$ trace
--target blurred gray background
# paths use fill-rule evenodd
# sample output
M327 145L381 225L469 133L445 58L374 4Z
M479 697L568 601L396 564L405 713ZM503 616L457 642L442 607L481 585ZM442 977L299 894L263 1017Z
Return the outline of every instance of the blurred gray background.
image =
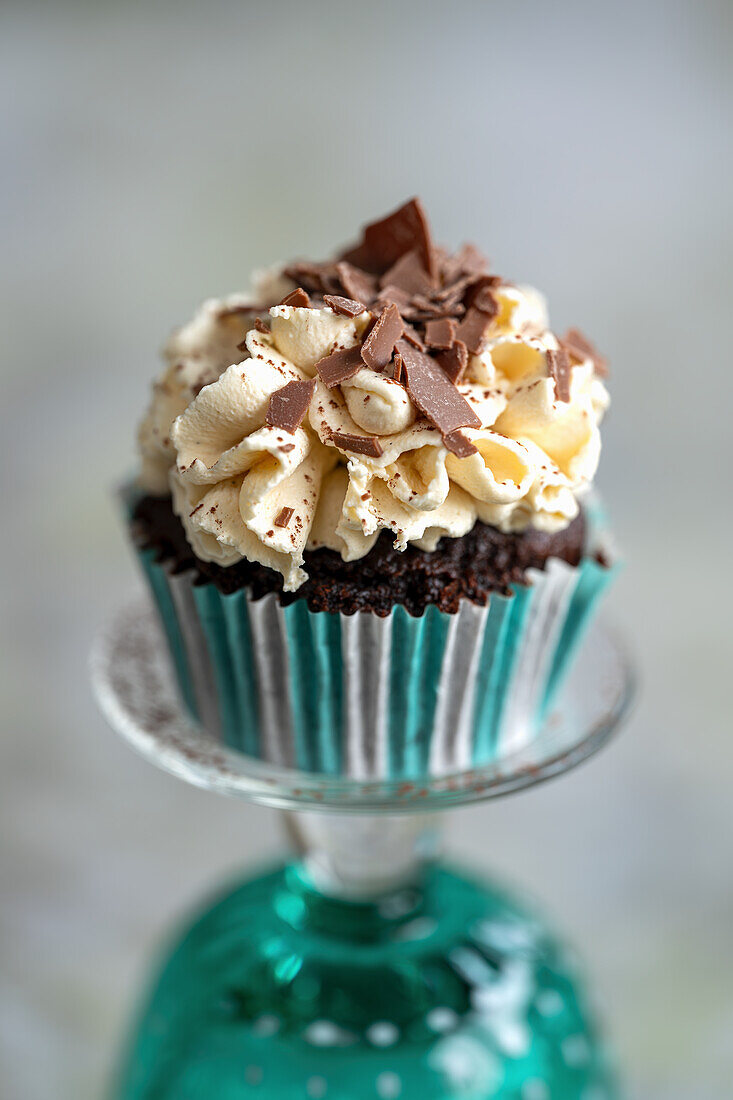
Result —
M324 257L363 223L419 192L444 243L475 239L502 273L545 289L556 327L578 322L612 358L613 410L605 426L601 483L628 565L608 604L642 662L644 694L626 733L592 764L533 793L451 815L446 840L457 857L529 887L585 955L634 1095L645 1100L722 1100L733 1081L733 925L730 569L733 370L730 360L732 9L728 3L328 3L4 4L0 13L0 163L3 546L1 816L2 825L0 1091L7 1100L99 1096L151 954L172 921L226 876L281 849L277 815L190 789L137 758L105 728L90 696L85 661L94 631L139 584L109 489L134 464L133 437L162 340L206 296L245 286L250 268L296 255Z

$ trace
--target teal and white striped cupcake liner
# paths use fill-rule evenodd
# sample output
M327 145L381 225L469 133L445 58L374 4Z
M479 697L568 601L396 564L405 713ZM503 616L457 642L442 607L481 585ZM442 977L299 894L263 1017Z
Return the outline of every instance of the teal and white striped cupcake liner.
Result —
M162 622L183 702L196 721L226 745L281 766L360 779L416 778L449 774L487 763L520 748L532 738L552 700L600 597L616 571L587 556L576 568L552 558L543 570L529 570L527 584L513 586L512 596L493 594L484 608L464 599L457 614L444 613L431 605L421 617L412 617L399 605L384 619L366 611L350 615L310 611L303 599L283 608L274 593L254 601L246 590L224 595L211 583L196 583L196 571L176 573L150 549L137 550Z

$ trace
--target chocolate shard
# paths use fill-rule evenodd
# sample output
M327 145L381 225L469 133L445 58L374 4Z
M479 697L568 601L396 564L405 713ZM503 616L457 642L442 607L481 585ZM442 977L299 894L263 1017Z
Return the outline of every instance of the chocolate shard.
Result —
M407 252L417 248L430 279L436 278L436 258L427 219L421 203L417 198L413 198L393 213L365 227L361 244L343 255L342 259L376 273L383 273Z
M577 328L570 328L560 340L560 345L566 349L570 355L580 362L588 358L592 360L595 373L600 377L606 377L608 373L608 364L606 358L602 356L588 338Z
M448 434L461 427L480 427L480 419L434 359L415 348L403 339L398 342L397 349L402 361L407 390L416 407L444 434Z
M473 307L493 318L498 314L498 303L493 293L495 282L492 277L483 277L479 282L471 286L466 296L466 302L469 307Z
M294 513L294 508L285 506L280 511L274 521L274 526L284 528L288 526L288 524Z
M465 316L458 326L457 337L464 342L469 352L473 354L480 354L486 343L488 331L493 318L487 313L475 307L470 307Z
M428 321L425 330L425 343L429 348L444 349L448 349L455 342L457 326L456 321L452 318L445 318Z
M436 356L436 360L452 383L457 384L461 379L468 362L468 351L464 342L460 340L456 340L449 349L441 352Z
M396 304L390 304L382 310L374 326L361 347L361 357L366 365L376 371L382 371L391 360L396 342L403 334L403 322Z
M339 293L339 282L335 265L331 263L324 263L318 264L305 261L296 261L283 268L283 274L298 284L299 288L304 289L310 294L322 295L326 293Z
M379 292L376 305L382 308L384 305L395 304L401 313L410 309L411 303L411 295L406 291L399 287L390 284L383 287Z
M257 317L254 322L254 326L255 330L261 333L269 334L271 331L270 327L264 322L261 318Z
M401 382L403 374L404 368L403 360L399 352L396 352L392 362L392 377L394 381Z
M316 363L316 369L321 379L327 387L332 388L354 376L363 367L362 350L360 344L350 348L337 350L324 357Z
M364 302L368 305L374 300L377 292L377 281L375 277L345 261L341 261L335 265L337 275L344 291L351 299Z
M403 319L403 338L415 347L425 351L425 345L420 335L415 328Z
M324 302L336 313L349 317L353 317L357 316L364 311L366 307L362 302L352 299L336 295L324 295Z
M301 308L310 308L311 304L310 298L308 294L301 286L285 296L279 304L283 306L291 306Z
M381 456L383 452L379 439L375 436L364 436L335 431L331 437L332 442L339 448L370 457L377 458Z
M488 260L474 244L466 243L455 253L445 259L442 269L444 282L452 281L465 276L481 275L489 271L490 265Z
M434 286L434 282L424 267L423 259L420 252L416 249L412 249L394 263L380 280L381 286L395 286L410 294L429 294Z
M452 432L443 434L443 441L447 449L460 458L464 458L476 453L478 449L467 437L461 430L457 429Z
M567 403L570 401L570 360L567 352L562 346L557 352L549 348L545 353L549 376L554 380L555 393L557 400Z
M281 429L293 434L302 422L308 410L315 388L315 378L307 380L293 380L271 395L269 402L265 421L267 426Z

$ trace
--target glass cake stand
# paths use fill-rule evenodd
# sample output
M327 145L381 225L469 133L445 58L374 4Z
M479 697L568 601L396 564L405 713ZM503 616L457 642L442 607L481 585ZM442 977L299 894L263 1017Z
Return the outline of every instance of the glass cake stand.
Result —
M91 670L97 699L110 725L153 763L198 786L281 808L295 855L289 862L229 890L189 924L155 977L131 1038L113 1094L117 1100L411 1100L510 1100L610 1100L619 1094L615 1076L570 953L531 908L496 886L452 869L436 859L435 811L516 792L569 770L603 746L626 714L634 690L630 661L612 633L599 624L591 630L546 723L530 746L491 764L453 775L426 776L420 782L362 781L289 770L249 758L210 739L187 718L178 701L161 636L148 606L134 605L118 616L95 645Z

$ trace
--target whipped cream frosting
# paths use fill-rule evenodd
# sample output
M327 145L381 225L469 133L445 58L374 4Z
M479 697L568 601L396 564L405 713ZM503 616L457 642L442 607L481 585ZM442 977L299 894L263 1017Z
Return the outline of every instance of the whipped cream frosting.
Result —
M139 430L140 485L152 494L169 493L196 556L226 567L246 557L282 573L285 591L293 591L305 582L304 551L327 547L349 562L367 555L382 530L388 531L399 551L411 544L431 552L442 537L461 537L479 520L510 533L533 527L550 533L566 527L578 513L578 500L593 480L600 454L599 425L609 401L594 354L576 346L568 359L566 401L548 368L548 354L565 346L550 329L544 297L531 287L503 284L492 286L494 313L478 354L470 354L456 386L480 425L461 430L472 452L461 458L438 427L416 407L405 381L363 365L338 385L326 386L316 365L333 351L361 346L378 306L347 316L321 301L307 306L280 304L264 310L261 303L285 296L296 284L276 271L260 278L251 293L206 302L189 323L172 336L164 350L165 367ZM291 381L315 379L314 393L301 424L292 432L267 423L270 398ZM353 439L368 436L371 452L362 454Z

